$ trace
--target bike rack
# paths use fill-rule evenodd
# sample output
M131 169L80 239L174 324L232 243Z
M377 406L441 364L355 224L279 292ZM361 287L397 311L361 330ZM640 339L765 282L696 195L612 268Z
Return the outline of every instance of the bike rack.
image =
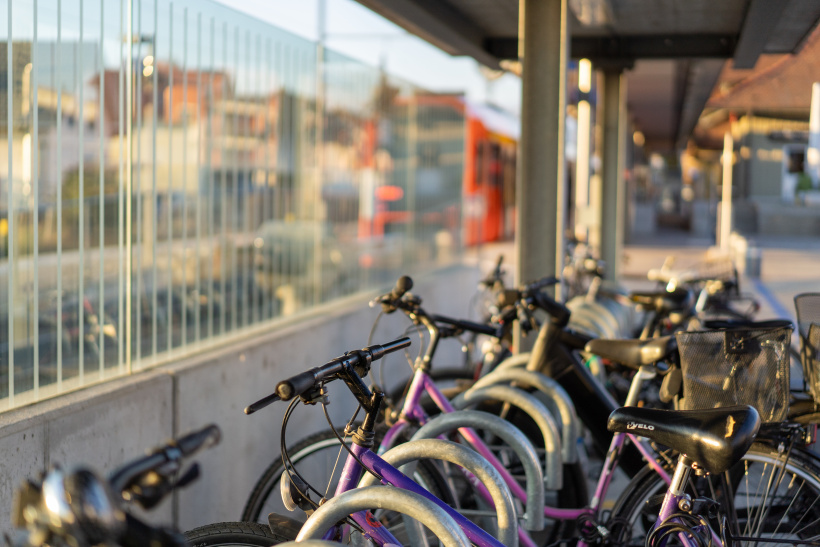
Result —
M518 526L511 492L499 473L494 467L471 448L454 442L438 439L419 439L393 447L380 457L408 476L412 475L411 462L421 459L433 459L447 461L466 469L482 482L492 497L498 518L498 528L497 539L504 545L510 547L518 547ZM378 484L378 478L372 474L367 474L359 482L359 488Z
M481 378L470 389L480 389L489 385L513 382L525 387L536 388L539 392L535 394L549 409L554 417L560 419L562 457L564 463L575 463L577 459L577 441L580 434L580 427L573 403L564 388L551 378L536 371L529 371L518 368L509 368L502 370L496 370Z
M479 389L471 389L455 397L451 402L452 406L459 410L475 404L490 400L505 402L521 409L533 419L538 426L544 438L545 452L545 463L544 476L546 489L559 490L562 486L563 477L560 435L554 420L546 406L534 396L520 389L508 386L492 385Z
M349 491L330 499L319 507L306 521L297 537L296 542L322 538L327 531L341 520L354 513L375 508L393 511L406 515L419 521L432 531L445 547L470 547L470 543L461 529L446 511L422 495L390 486L370 486Z
M491 431L513 449L521 461L525 472L527 503L524 518L524 527L529 530L538 531L545 527L543 500L545 499L545 491L544 480L539 457L533 445L519 429L503 419L490 413L472 410L463 410L458 412L440 414L423 426L411 437L410 441L435 437L465 427Z
M497 365L493 372L517 367L525 367L528 363L531 357L531 352L524 352L509 357L505 359ZM492 373L491 371L488 375Z

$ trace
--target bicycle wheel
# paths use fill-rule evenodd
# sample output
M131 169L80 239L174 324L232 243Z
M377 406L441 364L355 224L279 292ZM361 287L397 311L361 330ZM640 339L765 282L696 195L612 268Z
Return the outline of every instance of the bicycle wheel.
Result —
M337 482L348 453L341 445L333 431L328 430L311 435L288 450L291 460L298 471L314 486L328 488L324 497L330 497L334 494ZM288 513L282 502L280 495L280 481L284 468L281 460L277 459L266 470L257 482L243 510L241 519L245 521L266 523L269 513L273 512L291 517L304 522L305 514ZM420 461L412 478L421 486L446 503L455 507L456 503L445 478L434 463L427 461ZM392 533L403 526L399 518L396 522L387 523ZM351 439L346 439L349 445ZM398 530L394 534L402 533Z
M817 458L806 451L794 449L787 459L774 448L765 444L755 444L738 464L720 477L694 478L689 485L690 494L697 493L719 501L723 507L734 507L728 515L732 533L736 536L791 540L805 540L820 536L820 469ZM646 468L634 478L617 502L609 525L623 535L624 544L643 545L649 529L654 523L660 501L657 497L665 493L666 485L656 473ZM654 497L655 503L647 504Z
M187 541L191 547L227 547L231 546L264 547L287 542L296 539L288 534L278 534L273 532L269 526L250 522L221 522L207 525L190 530L184 534Z

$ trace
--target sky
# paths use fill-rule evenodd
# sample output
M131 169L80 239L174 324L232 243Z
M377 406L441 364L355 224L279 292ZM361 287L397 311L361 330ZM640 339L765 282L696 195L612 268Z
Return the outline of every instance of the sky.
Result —
M439 92L465 92L469 99L478 102L491 102L514 113L520 113L520 79L510 73L491 81L483 76L477 62L470 58L450 56L388 21L352 0L326 0L326 44L328 48L375 66L383 65L388 73L400 77L429 90ZM215 0L220 3L311 40L318 40L318 8L320 0Z

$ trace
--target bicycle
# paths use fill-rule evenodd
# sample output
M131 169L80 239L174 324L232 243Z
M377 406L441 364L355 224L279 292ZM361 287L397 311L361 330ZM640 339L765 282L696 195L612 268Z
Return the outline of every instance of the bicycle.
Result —
M693 494L705 492L713 497L722 496L731 509L732 533L737 537L754 535L789 536L803 541L820 533L820 508L816 505L820 492L820 460L801 446L813 442L813 436L799 422L790 406L788 371L788 351L792 323L787 321L769 321L738 328L714 331L677 333L677 344L680 350L680 366L673 369L678 378L668 382L675 374L667 374L665 382L679 386L674 389L664 386L670 401L674 399L676 408L696 409L737 404L752 404L767 422L740 464L728 470L722 478L709 477L688 481L688 493ZM667 487L652 473L644 471L634 478L629 488L637 493L633 500L623 498L613 511L613 520L629 523L635 537L645 536L653 520L653 509L640 507L636 500L650 499ZM589 345L603 344L600 340Z
M149 526L128 511L127 504L134 504L148 511L158 504L174 489L183 487L199 477L199 466L195 463L182 473L182 462L204 448L212 446L219 442L220 432L214 424L153 449L147 456L138 458L120 467L105 478L82 465L66 469L55 468L35 480L28 479L15 493L12 521L15 528L15 537L5 539L7 544L16 547L37 547L63 545L75 547L102 545L181 547L188 547L183 535L169 528Z

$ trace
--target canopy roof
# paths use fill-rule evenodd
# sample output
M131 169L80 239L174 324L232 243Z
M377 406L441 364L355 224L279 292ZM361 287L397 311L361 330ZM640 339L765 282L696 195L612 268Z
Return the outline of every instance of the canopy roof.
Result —
M599 67L611 66L629 68L627 96L630 112L636 125L645 135L648 149L671 151L684 145L708 99L726 59L733 59L733 68L752 68L762 53L790 53L798 50L820 18L820 2L809 0L569 0L570 54L572 58L588 58ZM518 55L519 0L358 0L362 4L452 55L467 55L492 68L498 68L502 60L516 60Z

